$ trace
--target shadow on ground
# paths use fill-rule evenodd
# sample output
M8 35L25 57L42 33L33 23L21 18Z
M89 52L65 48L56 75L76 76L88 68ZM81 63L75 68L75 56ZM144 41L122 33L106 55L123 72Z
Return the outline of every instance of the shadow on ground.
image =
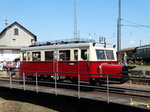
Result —
M108 104L104 102L91 101L91 100L80 99L80 100L76 98L61 96L57 96L49 94L38 93L34 92L26 91L11 89L4 88L0 88L0 96L2 99L20 102L26 103L33 104L37 106L48 108L50 110L45 111L43 110L42 112L79 112L133 112L133 111L137 112L141 112L145 111L141 109L130 108L125 106L113 104ZM29 108L29 105L26 105L22 111L18 110L14 111L15 112L30 112L28 108ZM33 112L37 112L35 111L33 111L35 109L32 109ZM42 110L38 109L40 110L39 112ZM32 107L34 108L35 106ZM4 112L6 112L5 110ZM13 112L12 110L11 112Z

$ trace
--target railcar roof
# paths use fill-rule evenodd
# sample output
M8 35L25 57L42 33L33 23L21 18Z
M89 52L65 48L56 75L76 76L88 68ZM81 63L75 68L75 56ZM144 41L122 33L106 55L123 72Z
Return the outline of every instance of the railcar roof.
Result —
M126 48L125 48L120 51L128 51L137 49L150 48L150 43L149 45L137 46L138 47Z
M136 47L131 47L133 48L126 48L120 50L123 51L135 50Z
M138 49L149 48L150 48L150 45L146 45L138 47Z
M75 48L88 47L93 46L97 47L100 47L105 48L103 47L109 48L113 48L113 45L112 44L108 44L94 43L70 43L68 44L58 44L52 45L38 46L31 47L21 48L21 51L26 51L41 50L56 49L60 49L71 48Z

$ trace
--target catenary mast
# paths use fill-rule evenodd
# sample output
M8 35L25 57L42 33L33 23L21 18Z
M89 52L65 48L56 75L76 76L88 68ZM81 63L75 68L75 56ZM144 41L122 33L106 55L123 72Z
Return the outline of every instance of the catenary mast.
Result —
M76 0L74 0L74 39L77 40L78 40L77 29L77 20L76 7Z
M119 4L118 13L117 26L117 51L119 52L121 49L121 0L119 0Z

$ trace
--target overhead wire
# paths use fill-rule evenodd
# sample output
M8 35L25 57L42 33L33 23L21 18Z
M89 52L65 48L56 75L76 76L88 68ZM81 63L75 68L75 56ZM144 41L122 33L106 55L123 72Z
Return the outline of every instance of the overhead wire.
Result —
M149 25L145 25L134 22L122 19L122 21L124 21L131 24L132 25L124 25L124 24L121 26L125 26L136 27L141 27L150 28L150 26Z

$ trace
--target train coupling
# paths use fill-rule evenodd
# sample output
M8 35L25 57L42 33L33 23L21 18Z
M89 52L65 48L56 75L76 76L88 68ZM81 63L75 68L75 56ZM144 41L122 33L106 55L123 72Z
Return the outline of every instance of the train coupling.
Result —
M136 66L123 66L122 70L124 71L128 71L128 70L136 68Z
M129 70L136 68L136 66L124 66L123 65L122 70L123 75L129 76L129 75L132 71Z
M137 67L135 66L128 66L127 65L128 69L133 69Z

